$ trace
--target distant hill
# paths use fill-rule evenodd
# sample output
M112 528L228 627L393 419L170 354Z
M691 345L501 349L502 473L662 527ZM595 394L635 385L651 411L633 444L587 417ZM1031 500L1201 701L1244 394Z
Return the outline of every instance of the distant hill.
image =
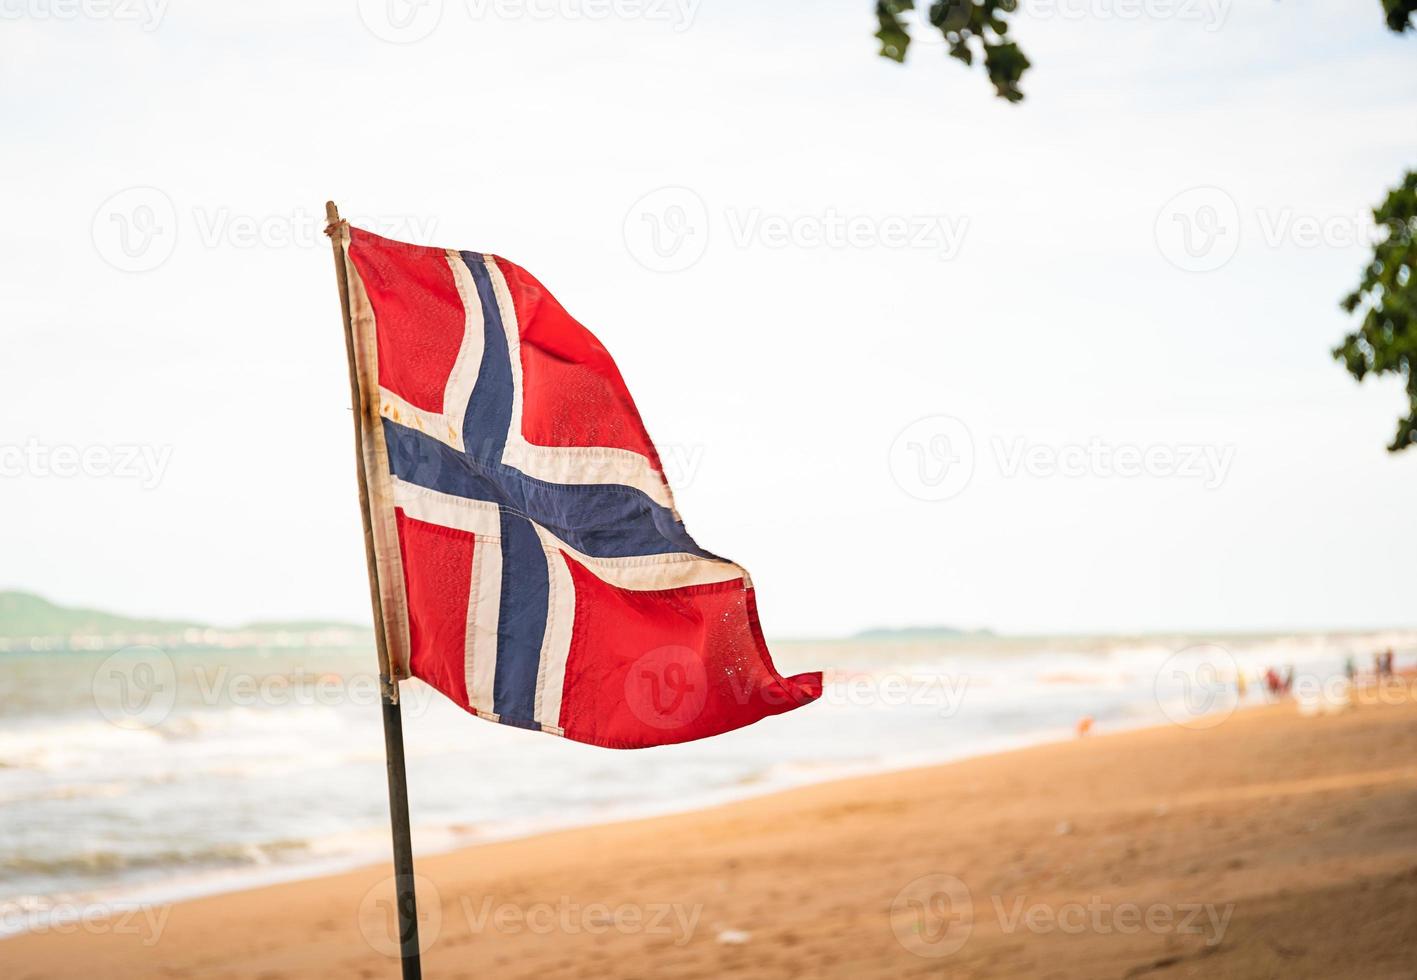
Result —
M202 629L205 625L195 622L138 618L89 609L60 606L34 594L17 591L0 591L0 637L39 637L87 634L177 632L189 629Z
M201 643L215 642L208 635L215 633L224 641L239 635L262 636L277 634L361 633L370 631L368 627L347 623L311 620L254 622L235 628L216 627L198 621L134 617L86 608L62 606L35 594L19 591L0 591L0 640L93 638L134 639L141 638L145 641L191 639L193 632L203 634Z
M853 635L850 639L864 641L903 640L934 640L966 638L970 637L985 638L997 636L994 632L988 629L966 630L948 626L918 626L898 628L872 628Z

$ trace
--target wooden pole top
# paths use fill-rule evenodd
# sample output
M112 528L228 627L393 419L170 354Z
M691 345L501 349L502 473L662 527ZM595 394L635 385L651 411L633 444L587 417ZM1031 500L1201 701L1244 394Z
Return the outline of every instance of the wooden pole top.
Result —
M325 229L332 241L343 322L352 405L354 409L354 430L357 478L376 644L382 690L390 704L398 701L397 685L402 666L391 663L389 656L370 506L370 495L364 450L364 425L367 409L358 378L353 327L348 288L348 278L342 237L335 234L340 220L337 207L333 201L327 201L326 213L329 223Z

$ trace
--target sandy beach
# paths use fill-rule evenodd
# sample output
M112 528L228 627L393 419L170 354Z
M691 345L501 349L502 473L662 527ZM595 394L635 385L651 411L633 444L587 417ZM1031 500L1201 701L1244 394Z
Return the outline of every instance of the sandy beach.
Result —
M1301 717L1292 703L1248 710L1204 731L1173 726L1086 738L941 766L823 784L687 814L572 830L426 858L419 862L424 971L427 977L955 977L1417 977L1417 708L1408 697L1318 718ZM9 978L393 978L390 872L381 867L121 914L108 921L0 942L0 959Z

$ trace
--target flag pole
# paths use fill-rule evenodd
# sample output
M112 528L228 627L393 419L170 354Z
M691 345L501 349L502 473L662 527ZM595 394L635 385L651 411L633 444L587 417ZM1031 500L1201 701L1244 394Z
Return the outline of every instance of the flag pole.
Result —
M326 202L327 232L332 241L343 320L348 369L354 413L358 487L378 661L395 874L396 901L403 980L421 980L421 970L407 788L398 681L389 659L374 544L367 477L364 464L363 436L366 406L358 379L343 236L336 233L340 218L334 201Z

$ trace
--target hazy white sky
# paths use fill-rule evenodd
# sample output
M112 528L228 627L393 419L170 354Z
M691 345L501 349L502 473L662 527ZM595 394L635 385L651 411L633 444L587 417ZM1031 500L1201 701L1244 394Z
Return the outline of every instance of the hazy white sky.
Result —
M698 541L752 569L768 634L829 634L877 624L950 623L1015 631L1323 627L1412 624L1417 458L1384 452L1402 399L1396 381L1356 386L1327 355L1349 324L1336 305L1363 265L1366 212L1417 158L1417 40L1389 36L1377 0L1024 0L1016 34L1034 63L1021 107L994 100L985 80L922 42L904 67L875 58L870 0L767 5L734 0L476 0L210 4L193 1L0 0L1 309L4 323L0 584L121 611L217 619L368 615L340 322L328 243L315 232L327 196L365 225L404 238L500 253L529 268L614 352L671 471L681 510Z

